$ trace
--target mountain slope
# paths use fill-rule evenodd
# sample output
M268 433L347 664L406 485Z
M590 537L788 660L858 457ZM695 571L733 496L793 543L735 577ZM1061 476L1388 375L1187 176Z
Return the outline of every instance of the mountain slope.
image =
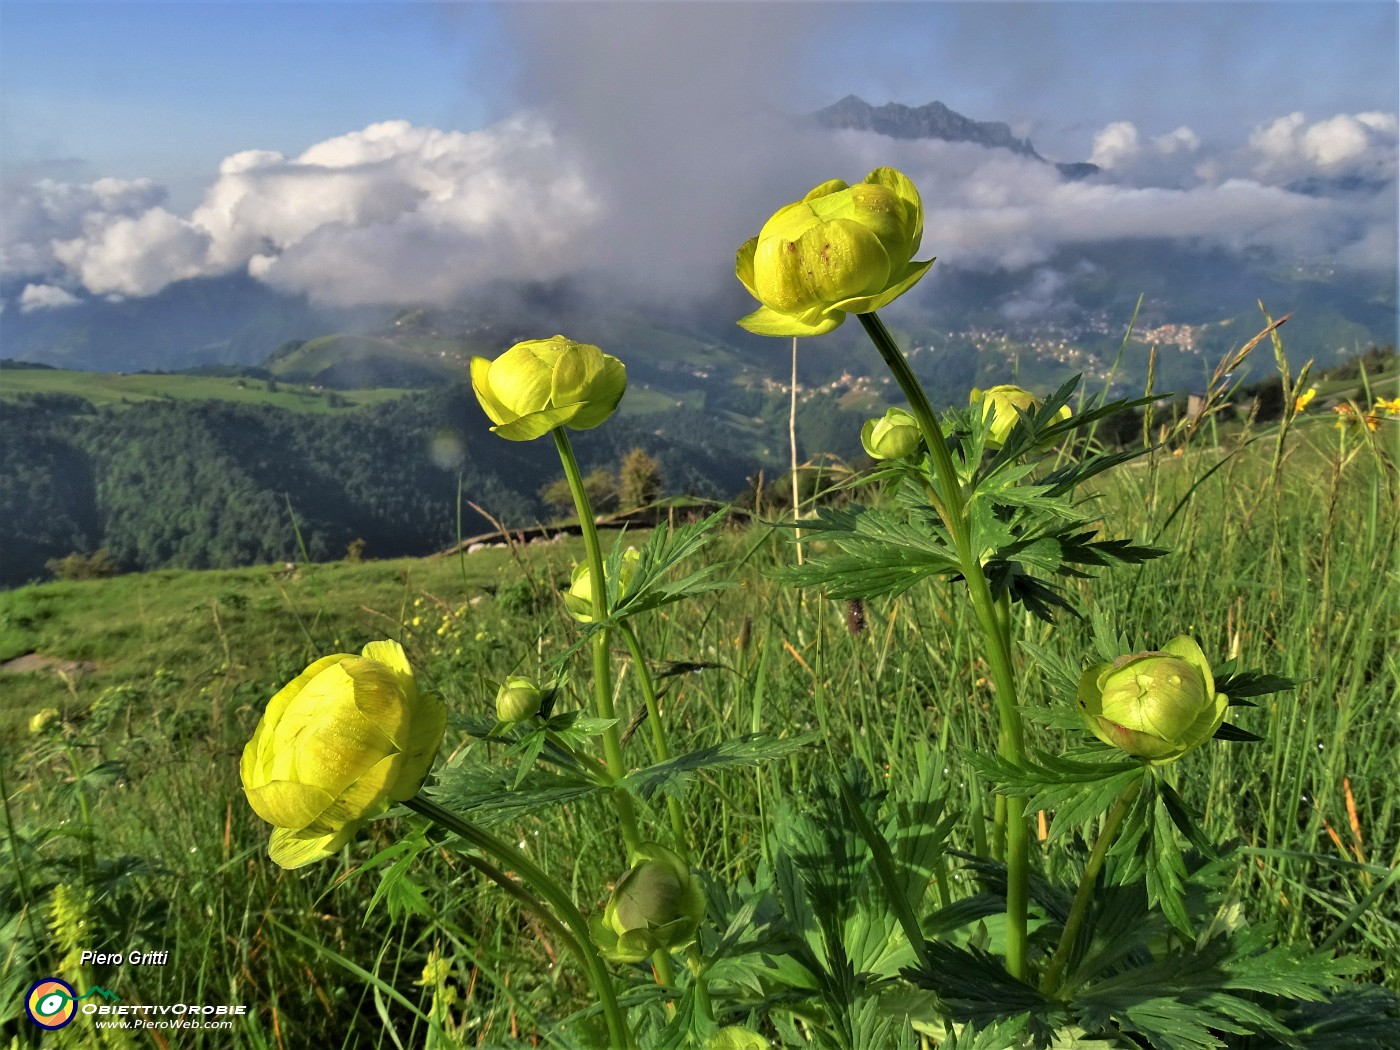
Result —
M1005 148L1014 153L1043 161L1029 139L1017 138L1006 123L996 121L984 122L971 119L936 101L916 108L892 102L877 107L854 95L848 95L834 104L816 112L811 119L820 127L834 130L847 129L871 131L897 139L935 139L952 142L968 142L991 148ZM1072 179L1084 178L1099 173L1098 166L1087 162L1055 164L1063 176Z

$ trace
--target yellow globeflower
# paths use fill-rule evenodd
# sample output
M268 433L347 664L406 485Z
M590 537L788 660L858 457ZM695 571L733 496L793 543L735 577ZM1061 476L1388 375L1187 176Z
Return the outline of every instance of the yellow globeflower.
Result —
M575 619L583 623L593 622L596 618L594 609L591 570L587 563L578 563L572 572L570 586L562 593L566 608ZM624 596L631 581L640 558L640 551L630 546L623 553L619 570L619 579L615 599L619 600Z
M912 262L923 233L923 208L917 189L907 177L893 168L878 168L854 187L835 179L815 187L802 200L786 205L771 216L756 236L743 244L736 254L736 276L762 305L737 323L755 334L773 336L812 336L829 332L843 322L847 313L870 313L888 304L915 284L934 261Z
M32 716L27 724L30 734L38 734L61 722L61 714L57 708L50 707L42 709Z
M1043 403L1040 398L1015 385L997 385L984 390L973 388L969 399L970 404L981 404L983 419L992 416L985 447L991 451L1002 447L1020 420L1018 411L1033 414ZM1069 419L1071 415L1069 405L1061 406L1056 416L1057 421Z
M383 812L391 801L405 801L415 795L435 757L445 728L446 707L437 696L420 692L402 647L392 640L366 644L361 655L335 654L316 661L272 698L244 750L240 768L243 789L254 812L274 826L269 849L270 857L282 867L295 868L335 854L366 820Z
M626 366L594 345L577 343L558 334L550 339L519 342L493 361L480 357L472 357L470 368L473 389L482 408L495 425L490 429L505 439L519 441L532 440L563 424L579 430L594 428L606 420L616 408L626 388Z

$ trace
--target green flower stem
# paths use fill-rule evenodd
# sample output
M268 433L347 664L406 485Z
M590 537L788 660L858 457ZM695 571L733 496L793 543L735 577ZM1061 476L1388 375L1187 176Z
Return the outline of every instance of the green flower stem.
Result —
M1122 822L1138 793L1142 782L1140 778L1127 785L1110 810L1089 857L1056 949L1042 977L1040 990L1047 996L1054 995L1060 986L1071 951L1087 913L1099 872L1114 838Z
M522 851L419 794L404 802L405 806L444 828L514 871L548 903L568 925L566 944L576 953L600 1002L613 1045L628 1050L635 1050L636 1045L616 997L611 976L588 936L586 922L567 892ZM529 907L556 932L561 932L559 918L522 888L519 893L512 891L512 895Z
M584 539L592 587L592 605L595 617L602 618L607 608L603 556L594 517L583 485L582 476L566 431L558 426L552 432L574 501ZM608 629L596 631L592 641L595 699L599 717L616 722L616 716L613 701ZM641 845L632 798L623 789L613 789L612 796L624 842L630 858ZM620 780L626 772L618 730L615 723L602 733L607 768L614 780Z
M606 616L607 604L603 557L594 517L582 481L582 476L565 428L557 426L552 431L573 497L585 544L591 581L591 601L595 617ZM595 697L599 717L615 722L602 734L607 768L615 781L626 775L612 694L612 680L608 628L595 632L592 643ZM624 789L614 789L611 794L629 859L635 856L641 845L635 810L631 796ZM652 957L654 973L659 984L674 986L674 974L669 955L665 950L658 950Z
M857 316L909 402L925 440L936 475L943 486L941 515L950 532L985 645L999 713L998 754L1020 766L1025 762L1024 730L1017 706L1017 692L1008 623L1001 622L978 552L973 550L962 481L947 446L947 442L925 392L887 328L873 312ZM1024 818L1025 799L1008 798L1004 811L1007 875L1007 969L1013 976L1024 980L1027 921L1029 831Z
M636 635L628 625L624 624L618 629L625 641L637 671L647 711L647 718L658 760L664 762L669 760L671 756L659 712L659 706L653 681ZM690 856L690 843L681 806L676 797L668 796L667 800L669 816L677 852L689 862Z
M654 747L660 761L669 761L671 755L660 714L655 686L636 635L626 623L619 628L636 666L651 729ZM689 864L691 860L690 842L681 805L675 797L667 796L668 813L677 851ZM697 946L692 946L689 952L690 965L694 978L697 1004L705 1017L712 1018L707 982L703 973L703 959ZM665 957L665 969L670 970L669 955L663 951L656 954ZM672 977L667 977L662 983L671 983ZM661 979L661 969L656 974Z

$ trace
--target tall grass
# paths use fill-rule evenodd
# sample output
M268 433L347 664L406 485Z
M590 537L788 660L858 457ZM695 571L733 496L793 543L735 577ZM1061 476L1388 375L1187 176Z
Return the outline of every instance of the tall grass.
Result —
M66 681L35 675L4 679L6 830L2 920L15 946L0 964L0 1034L19 1033L22 989L60 965L41 929L57 884L89 893L93 949L169 949L168 966L97 971L92 977L134 1002L244 1002L251 1010L232 1033L194 1034L179 1046L237 1047L528 1045L537 1023L586 1003L586 990L546 933L452 853L430 847L366 916L382 876L365 862L398 835L377 823L335 863L285 873L265 859L265 830L238 791L237 757L269 695L314 656L396 636L454 712L486 712L497 680L573 635L561 608L507 582L505 552L483 552L466 561L304 567L294 580L259 571L178 574L32 587L0 596L5 646L98 663L98 671ZM1380 457L1319 419L1296 427L1281 458L1262 440L1236 455L1214 446L1115 472L1096 495L1117 534L1172 547L1174 552L1082 592L1102 617L1145 649L1189 631L1214 661L1229 658L1299 679L1299 687L1229 719L1264 739L1198 749L1178 763L1179 788L1216 837L1237 837L1250 860L1234 887L1244 914L1285 940L1332 944L1365 960L1369 979L1400 988L1399 821L1392 781L1399 764L1395 479ZM734 584L708 601L676 605L647 621L646 650L690 667L665 677L661 708L678 752L735 732L820 730L821 747L764 768L701 778L688 811L705 869L719 881L744 879L764 853L770 817L854 756L898 796L923 795L931 780L961 815L952 845L971 849L989 822L993 804L961 759L964 750L995 748L992 696L971 625L951 615L934 587L868 604L865 630L852 634L846 607L775 584L764 571L794 557L788 536L754 524L721 535L705 552ZM503 828L584 902L602 902L624 859L610 821L581 804ZM1066 617L1052 628L1027 619L1018 634L1077 665L1090 648L1089 627ZM567 545L527 551L526 565L542 582L560 583L576 550ZM63 709L63 731L28 736L27 717L46 705ZM626 720L642 705L633 668L622 666L618 713ZM1030 710L1070 702L1033 676L1024 701ZM651 762L651 738L643 730L624 745L629 765ZM489 746L448 731L447 762ZM1060 845L1039 847L1034 863L1053 870L1069 855ZM1031 744L1056 751L1058 730L1034 727Z

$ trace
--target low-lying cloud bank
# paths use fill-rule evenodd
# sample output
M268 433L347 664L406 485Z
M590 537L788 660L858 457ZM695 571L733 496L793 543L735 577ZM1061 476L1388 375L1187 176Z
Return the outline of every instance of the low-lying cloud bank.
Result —
M556 128L570 116L532 110L467 134L387 121L312 146L297 157L252 150L227 157L199 206L185 216L168 210L165 190L151 180L100 179L85 185L46 179L6 182L0 197L0 277L24 283L17 304L22 311L63 308L86 296L141 297L186 278L244 272L279 289L337 305L449 302L487 281L604 273L648 294L706 294L728 276L733 250L772 209L829 176L857 179L879 164L901 166L921 188L927 209L925 248L949 268L1018 269L1042 263L1066 245L1132 238L1181 238L1231 249L1266 248L1291 258L1383 273L1396 267L1397 116L1383 113L1343 114L1311 122L1298 112L1253 129L1239 145L1210 145L1187 126L1152 133L1120 121L1099 131L1091 158L1105 170L1089 180L1066 181L1052 164L973 144L893 140L870 133L815 131L764 115L703 139L691 134L688 152L623 127L603 147L576 128Z

